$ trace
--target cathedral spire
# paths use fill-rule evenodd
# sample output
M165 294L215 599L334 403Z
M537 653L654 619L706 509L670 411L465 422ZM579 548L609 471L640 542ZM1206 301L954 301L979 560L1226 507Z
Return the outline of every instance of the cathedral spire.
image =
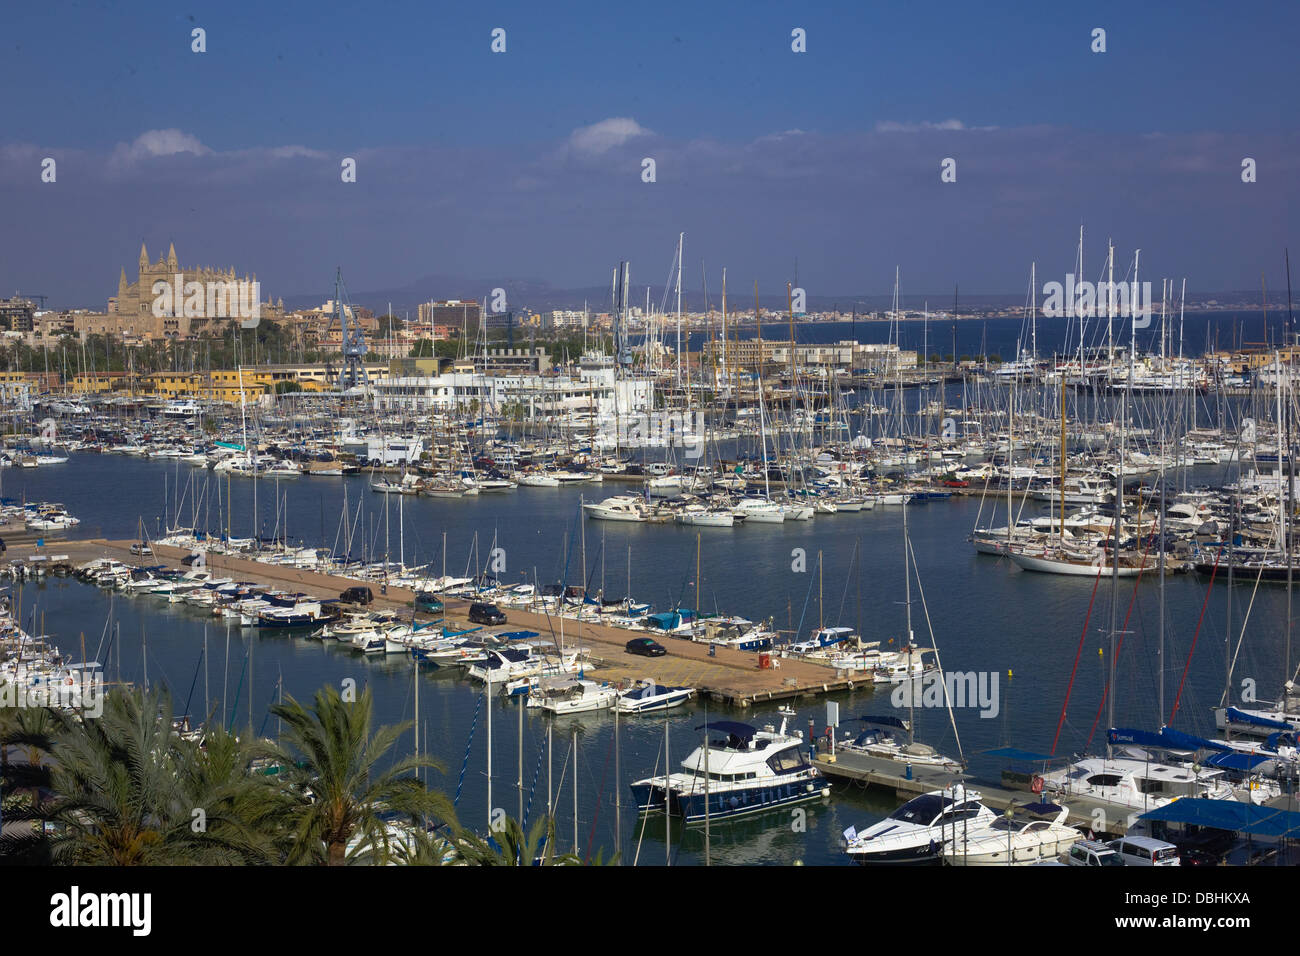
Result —
M170 271L175 271L178 269L178 261L174 247L174 243L170 244L167 260L167 265Z
M148 270L149 264L149 259L145 243L142 241L141 249L139 259L139 266L141 274L142 273Z

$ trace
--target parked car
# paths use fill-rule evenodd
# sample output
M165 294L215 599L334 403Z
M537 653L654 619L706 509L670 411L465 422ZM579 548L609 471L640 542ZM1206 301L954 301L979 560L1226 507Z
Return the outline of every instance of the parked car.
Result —
M1223 859L1233 847L1236 841L1230 832L1205 828L1198 832L1171 839L1177 848L1181 866L1193 866L1222 865Z
M445 609L443 602L439 599L437 595L427 592L418 592L415 598L414 605L416 610L429 613L443 613Z
M1177 847L1171 843L1144 836L1126 836L1110 842L1109 846L1120 856L1126 866L1180 866L1180 860Z
M493 604L483 603L472 603L468 614L469 622L484 625L499 625L507 623L507 616Z
M372 603L374 599L373 592L369 587L361 586L355 586L345 589L339 596L339 602L344 603L355 604L364 606Z
M662 645L650 638L636 638L626 643L625 647L626 653L651 657L665 656L668 652Z
M1073 866L1124 866L1124 860L1108 845L1099 841L1079 841L1072 845L1065 856L1065 864Z
M153 553L151 548L147 543L141 542L131 544L130 549L130 553L137 555L152 555Z

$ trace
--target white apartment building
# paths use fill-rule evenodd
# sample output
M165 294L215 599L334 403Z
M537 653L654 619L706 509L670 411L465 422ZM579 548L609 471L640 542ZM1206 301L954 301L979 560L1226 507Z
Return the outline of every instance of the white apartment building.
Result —
M644 379L616 380L613 367L582 368L577 376L512 374L484 375L466 372L449 373L437 376L386 377L373 380L374 406L379 411L400 411L417 414L432 411L463 411L478 410L501 416L521 415L525 421L569 420L577 418L602 418L648 411L652 406L652 382Z
M582 329L587 327L588 317L586 312L575 310L555 310L544 314L542 327L546 329L573 328Z

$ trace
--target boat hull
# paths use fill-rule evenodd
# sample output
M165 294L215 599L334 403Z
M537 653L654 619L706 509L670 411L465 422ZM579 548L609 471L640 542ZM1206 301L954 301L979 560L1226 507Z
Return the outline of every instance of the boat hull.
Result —
M1014 563L1025 570L1071 576L1096 577L1100 574L1108 577L1117 573L1117 577L1135 577L1143 571L1140 567L1121 567L1117 570L1104 564L1076 563L1055 558L1030 555L1021 553L1011 552L1009 556Z
M801 779L788 782L776 781L755 787L709 793L707 803L707 817L711 821L747 816L781 807L813 801L829 795L830 787L824 779ZM706 817L705 793L684 793L675 789L670 792L669 812L684 819L686 823L702 823ZM641 812L663 811L665 799L663 784L640 782L632 785L632 793Z

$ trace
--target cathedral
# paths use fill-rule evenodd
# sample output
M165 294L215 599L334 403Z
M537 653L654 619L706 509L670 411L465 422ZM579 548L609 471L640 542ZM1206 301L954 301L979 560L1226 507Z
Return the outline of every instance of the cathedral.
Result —
M194 335L221 335L228 332L235 313L224 307L215 314L192 315L189 310L172 306L155 310L154 305L159 296L153 291L156 282L165 282L170 287L177 283L198 283L206 289L209 284L256 282L256 276L239 278L232 269L220 270L209 267L182 269L172 244L166 257L150 263L146 245L142 243L138 264L137 282L128 283L125 268L120 273L117 295L108 301L108 315L136 334L148 337L188 337ZM274 321L284 318L283 299L273 302L260 303L260 319Z

